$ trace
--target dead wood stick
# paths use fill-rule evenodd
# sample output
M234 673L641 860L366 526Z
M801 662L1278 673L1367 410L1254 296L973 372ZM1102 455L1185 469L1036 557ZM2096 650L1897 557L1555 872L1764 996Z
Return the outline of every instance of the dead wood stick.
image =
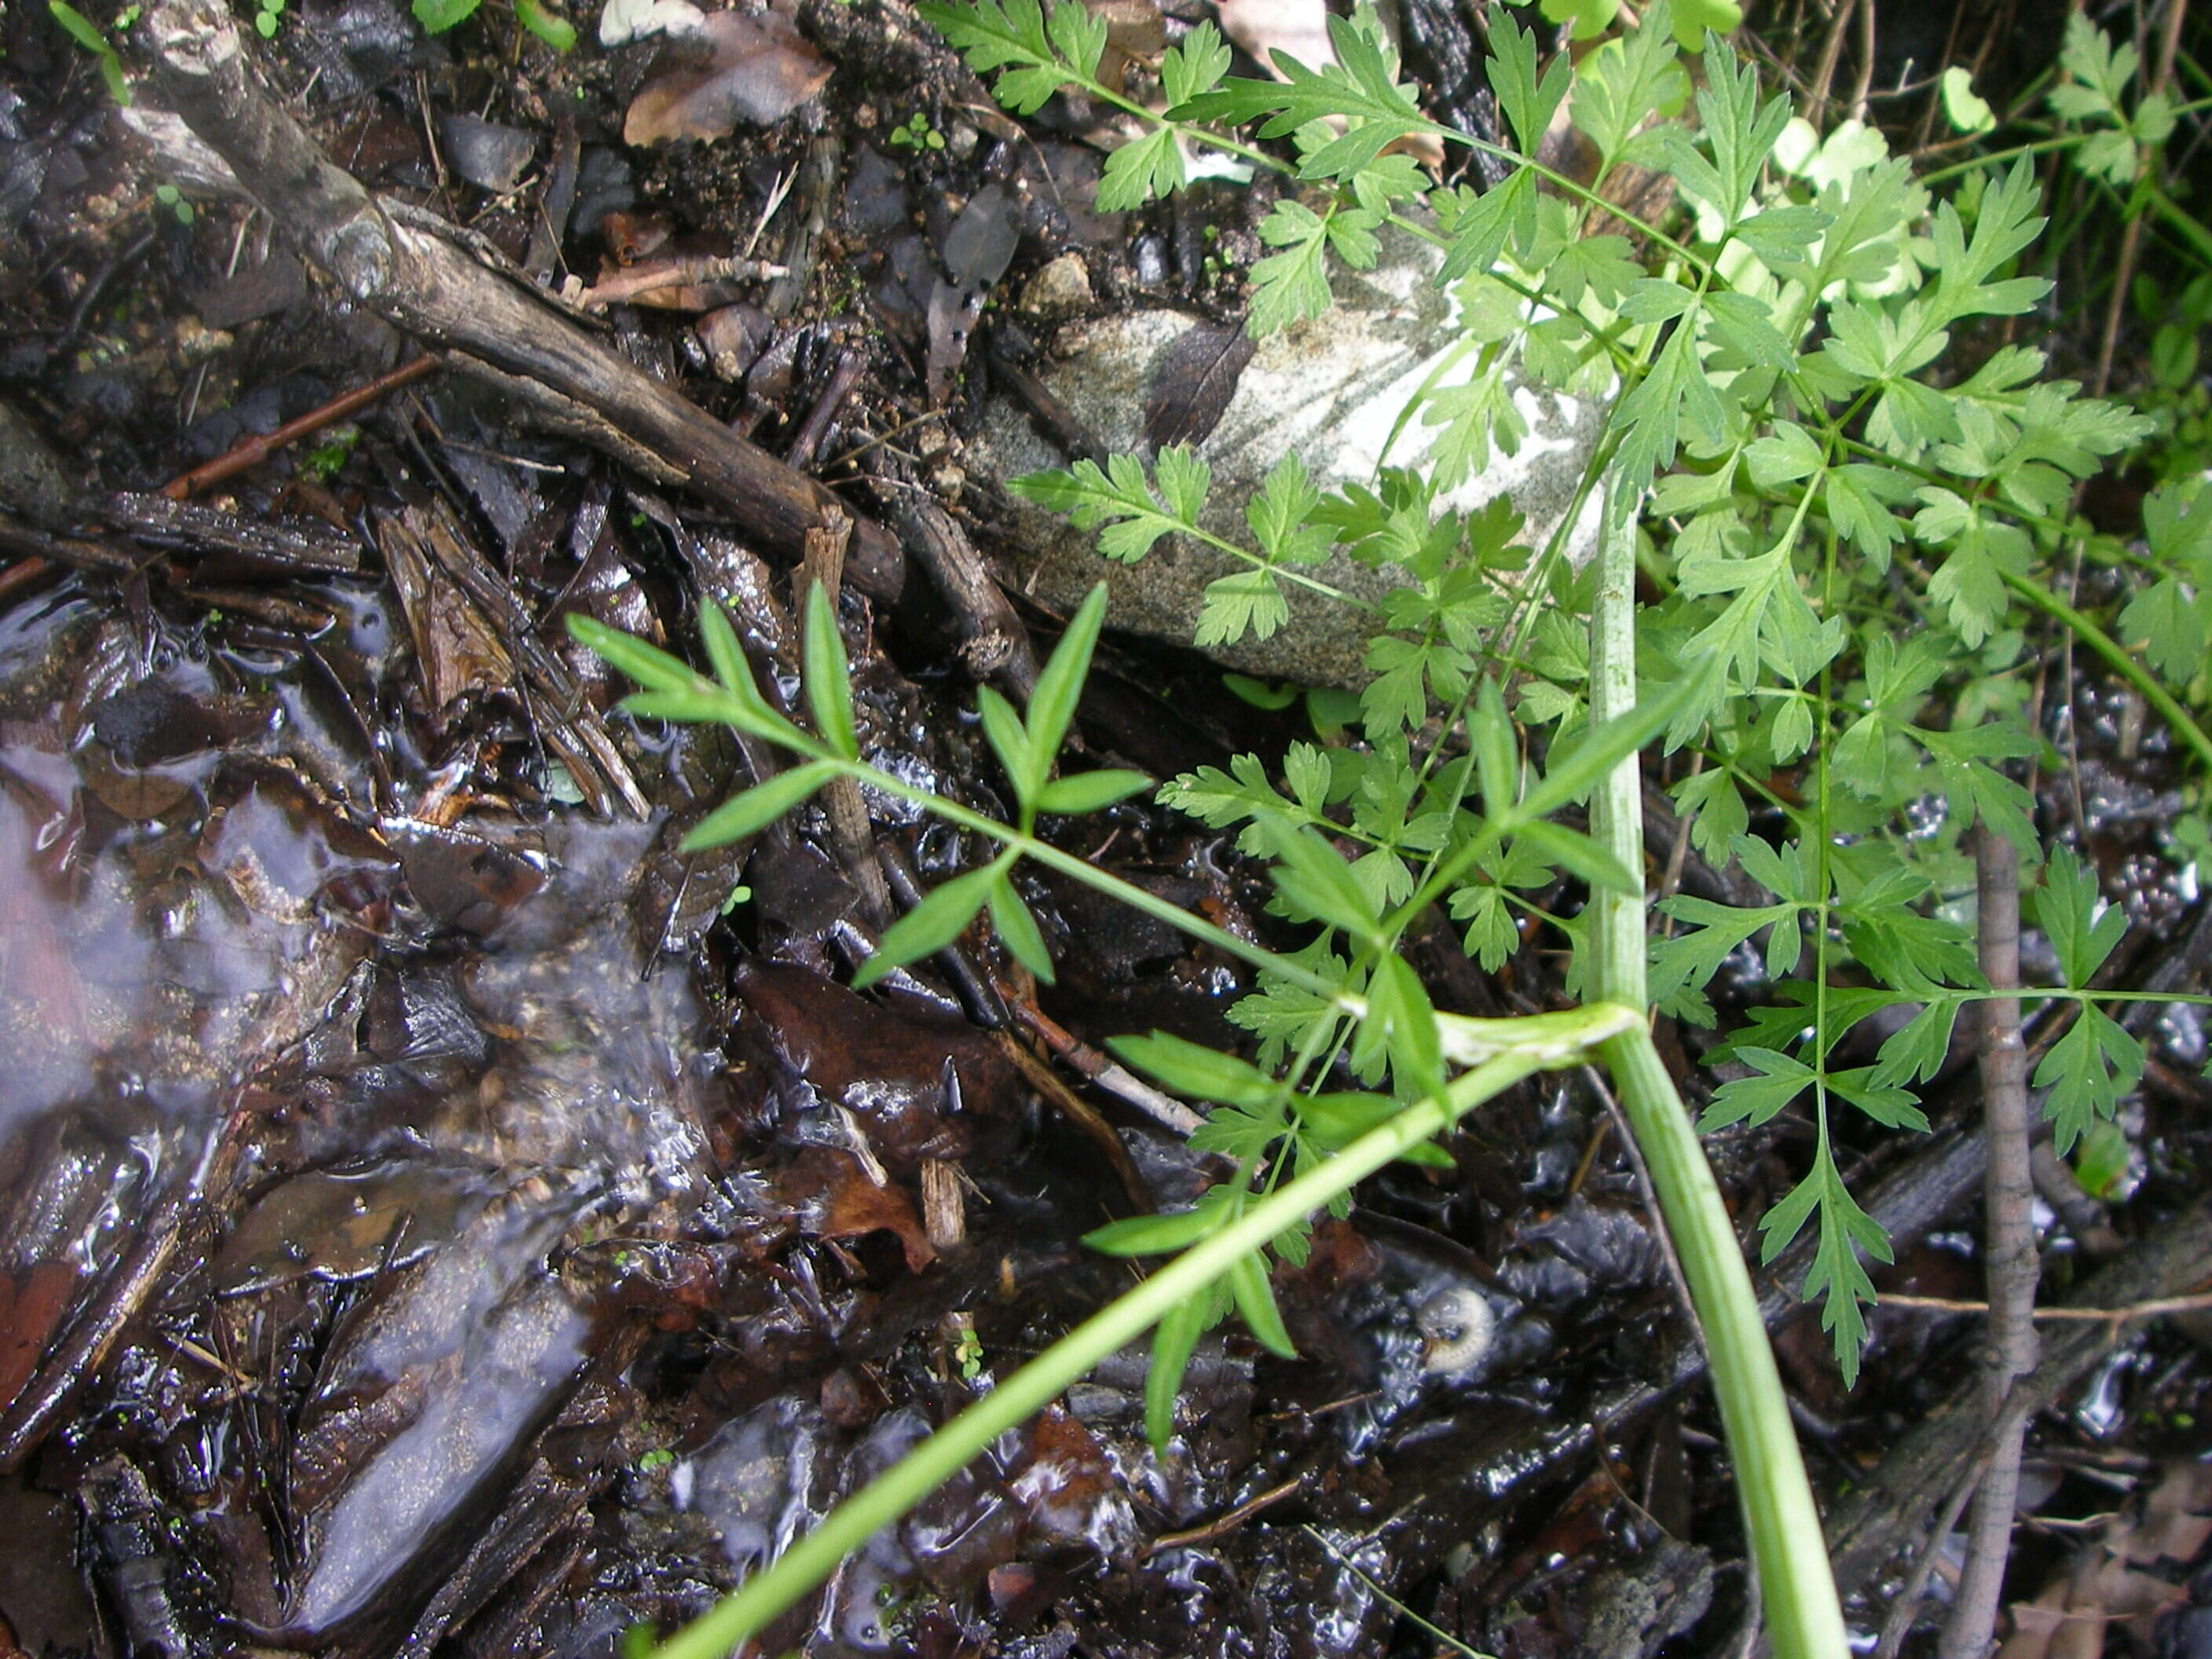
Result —
M1214 1541L1235 1531L1253 1516L1297 1493L1304 1486L1305 1477L1302 1473L1247 1500L1211 1521L1180 1531L1161 1534L1144 1547L1143 1553L1147 1559L1172 1549L1198 1546Z
M437 357L426 353L264 434L247 438L222 454L171 480L160 493L178 501L261 464L292 443L355 415L389 393L428 375L440 366Z
M1024 705L1038 673L1029 635L962 527L915 479L912 467L885 448L871 453L866 463L889 517L963 625L960 654L968 671L977 678L1000 678Z
M2112 1226L2106 1206L2083 1188L2075 1173L2052 1149L2049 1140L2037 1138L2031 1150L2031 1173L2037 1192L2053 1210L2085 1253L2100 1261L2116 1253L2124 1243Z
M136 1240L105 1284L100 1285L0 1418L0 1472L15 1470L58 1423L65 1410L106 1366L125 1334L164 1278L191 1221L226 1189L251 1126L250 1112L236 1102L200 1151L196 1162L153 1204L138 1224Z
M1206 1120L1190 1107L1138 1079L1114 1060L1073 1036L1036 1006L1033 1000L1012 994L1002 987L1000 992L1011 1013L1059 1060L1101 1088L1117 1096L1169 1130L1186 1137L1203 1127Z
M679 255L635 266L592 287L580 289L573 295L573 302L582 308L594 311L661 290L729 280L763 280L787 276L786 267L738 256Z
M878 860L871 820L857 780L840 775L824 787L823 802L838 859L855 884L865 919L880 933L893 918L890 890ZM844 559L852 520L841 512L825 520L823 526L809 532L795 588L796 609L802 622L814 587L824 590L835 628Z
M1986 1249L1990 1307L1984 1388L1988 1421L2001 1424L2016 1379L2033 1372L2039 1350L2033 1317L2040 1268L2033 1227L2026 1054L2017 996L1997 996L1982 1002L1983 1037L1980 1062L1989 1157L1985 1177ZM1942 1659L1981 1659L1994 1634L2017 1504L2025 1414L1993 1438L1970 1516L1964 1575L1938 1650ZM2019 863L2013 844L1984 822L1977 833L1979 966L1989 984L2002 992L2019 986Z
M2049 1306L2034 1309L2033 1316L2040 1322L2119 1324L2172 1315L2212 1310L2212 1291L2157 1297L2122 1307L2074 1306ZM1886 1309L1905 1309L1947 1314L1986 1314L1990 1305L1984 1301L1883 1292L1880 1304Z
M1151 1213L1158 1207L1124 1143L1101 1115L1067 1087L1052 1070L1006 1031L994 1034L1003 1052L1032 1086L1105 1158L1121 1182L1124 1193L1139 1213Z
M834 133L823 133L811 141L797 176L797 214L787 228L780 255L785 271L771 283L762 307L772 319L790 316L804 298L818 261L821 244L835 209L842 172L842 145Z
M859 382L867 363L866 355L858 348L848 348L842 353L829 381L794 436L786 458L787 464L803 471L810 469L836 416Z
M526 284L493 270L450 237L430 231L427 216L396 216L324 155L248 68L241 38L218 0L161 0L148 22L156 83L173 106L343 295L437 349L463 352L508 375L534 380L601 417L629 442L653 451L690 486L726 507L746 531L795 558L827 507L842 505L830 490L742 440L671 388L642 374ZM903 580L903 553L883 526L856 518L848 556L848 579L874 599L895 600Z

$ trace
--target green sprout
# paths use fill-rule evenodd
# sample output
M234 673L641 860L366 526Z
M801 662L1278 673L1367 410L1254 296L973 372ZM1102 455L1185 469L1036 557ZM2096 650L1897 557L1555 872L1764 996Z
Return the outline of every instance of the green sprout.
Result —
M942 151L945 147L945 138L933 125L924 112L918 111L902 125L893 129L889 139L894 148L911 149L916 151Z
M133 100L117 51L97 26L65 0L47 0L50 15L69 36L97 60L107 91L118 105L128 106Z

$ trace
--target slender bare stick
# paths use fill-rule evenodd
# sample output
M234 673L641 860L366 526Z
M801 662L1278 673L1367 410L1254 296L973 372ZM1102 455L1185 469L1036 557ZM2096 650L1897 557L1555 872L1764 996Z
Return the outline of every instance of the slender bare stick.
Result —
M2017 997L1996 997L1982 1003L1984 1030L1980 1063L1989 1153L1985 1185L1989 1300L1988 1361L1984 1379L1990 1419L1998 1427L1971 1513L1964 1576L1938 1651L1942 1659L1978 1659L1987 1650L1995 1628L2017 1502L2025 1415L2005 1422L2003 1407L2017 1379L2034 1370L2039 1349L2033 1316L2039 1270L2033 1227L2026 1056ZM2017 852L1984 822L1977 836L1980 967L1992 988L2001 990L2019 987L2019 873Z
M180 501L258 465L292 443L360 412L388 393L423 377L441 367L437 357L426 354L416 357L368 383L353 389L264 434L252 435L222 454L171 480L161 491L165 496Z

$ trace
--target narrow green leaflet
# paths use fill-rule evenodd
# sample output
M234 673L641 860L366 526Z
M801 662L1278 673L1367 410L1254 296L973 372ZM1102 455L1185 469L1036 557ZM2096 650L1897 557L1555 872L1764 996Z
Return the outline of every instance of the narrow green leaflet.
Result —
M1571 76L1566 54L1554 54L1540 80L1536 71L1537 50L1534 34L1504 15L1493 21L1489 36L1492 54L1486 64L1486 76L1522 154L1534 155L1570 87Z
M1267 118L1259 131L1263 138L1281 137L1311 122L1344 117L1393 137L1432 128L1413 103L1412 90L1395 82L1395 67L1370 8L1356 21L1331 16L1327 24L1337 61L1314 70L1279 50L1273 53L1274 67L1288 78L1283 82L1231 78L1217 88L1169 109L1170 118L1238 124Z
M1089 1248L1113 1255L1129 1256L1175 1253L1198 1243L1218 1230L1225 1217L1222 1206L1201 1204L1188 1210L1133 1217L1102 1226L1085 1235L1083 1243Z
M861 990L894 969L935 953L955 941L988 902L1013 855L1008 853L989 866L964 873L937 886L913 909L886 929L875 952L854 974L853 985Z
M1024 968L1041 982L1050 985L1055 979L1049 952L1030 911L1007 874L1001 872L988 889L988 903L994 927L1002 943Z
M804 686L818 733L835 751L848 760L857 760L860 753L851 697L849 668L826 586L817 581L809 591L803 628Z
M1230 1271L1229 1282L1240 1317L1262 1346L1282 1358L1295 1359L1297 1356L1273 1297L1264 1260L1256 1254L1240 1256Z
M2126 916L2119 907L2105 904L2100 894L2096 877L2072 848L2063 849L2051 859L2045 870L2045 884L2034 896L2034 915L2057 955L2068 988L2086 988L2126 931Z
M1109 1040L1109 1048L1116 1057L1149 1076L1170 1091L1194 1098L1229 1105L1264 1108L1279 1103L1285 1085L1239 1058L1164 1031Z
M2070 1152L2076 1140L2097 1121L2113 1118L2120 1103L2140 1080L2147 1057L2141 1043L2095 1005L2084 1002L2075 1022L2046 1054L2032 1078L2035 1088L2051 1091L2045 1109L2054 1125L2053 1145L2062 1157Z
M1832 1335L1835 1356L1847 1388L1855 1386L1866 1335L1863 1307L1875 1301L1875 1287L1860 1259L1860 1253L1887 1264L1893 1256L1883 1230L1851 1197L1826 1148L1825 1137L1813 1170L1801 1184L1772 1207L1762 1221L1763 1261L1771 1263L1796 1237L1808 1219L1818 1214L1818 1244L1800 1294L1822 1302L1822 1325Z
M1180 1304L1164 1318L1156 1330L1145 1389L1146 1434L1156 1452L1164 1453L1174 1433L1174 1409L1182 1377L1200 1336L1215 1316L1210 1293Z
M1035 799L1040 812L1077 817L1100 811L1152 787L1153 780L1141 773L1121 769L1104 769L1059 778L1045 785Z
M1109 589L1101 582L1092 587L1039 675L1030 700L1026 722L1028 746L1027 769L1018 785L1024 801L1035 801L1044 785L1045 777L1066 735L1077 708L1106 613Z
M814 761L775 775L734 797L710 813L684 836L678 846L682 852L692 853L725 845L756 833L810 798L838 773L838 767L831 761Z
M1113 151L1108 157L1096 191L1097 209L1101 213L1127 211L1179 190L1185 181L1185 168L1174 128L1162 125Z
M1266 337L1296 323L1324 315L1333 302L1327 278L1325 257L1330 222L1297 200L1286 198L1279 200L1261 228L1260 237L1267 246L1281 250L1260 259L1252 269L1252 290L1247 331L1255 337Z
M1814 1082L1819 1074L1809 1065L1773 1049L1741 1046L1735 1051L1735 1058L1754 1069L1756 1076L1724 1082L1698 1120L1698 1130L1702 1134L1741 1123L1755 1127L1771 1120Z

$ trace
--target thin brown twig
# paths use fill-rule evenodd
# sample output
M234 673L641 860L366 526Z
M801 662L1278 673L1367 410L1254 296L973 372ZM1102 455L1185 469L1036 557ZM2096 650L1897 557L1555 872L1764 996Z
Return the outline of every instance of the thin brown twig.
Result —
M1861 59L1850 110L1851 118L1863 121L1867 120L1875 64L1876 39L1876 18L1874 0L1861 0L1857 9L1859 46Z
M735 256L692 256L678 255L635 266L594 286L580 289L571 296L573 303L585 310L598 310L643 295L668 289L730 280L770 280L788 274L784 265Z
M438 357L425 354L264 434L247 438L229 451L171 480L160 492L173 500L182 500L266 461L270 456L291 444L337 422L348 419L392 392L422 378L441 366Z
M1978 1481L1978 1464L1971 1464L1959 1480L1941 1512L1934 1518L1920 1554L1903 1588L1893 1598L1877 1644L1875 1659L1895 1659L1911 1631L1933 1571L1944 1553L1942 1547L1976 1492ZM2014 1418L2025 1425L2028 1389L2014 1389L1992 1423L1992 1437L2009 1432Z
M2121 1307L2044 1306L2033 1310L2035 1320L2055 1322L2116 1323L2212 1310L2212 1291L2152 1299ZM1880 1299L1883 1309L1902 1309L1941 1313L1986 1314L1990 1305L1984 1301L1886 1293Z
M2025 1414L2014 1425L2003 1419L2017 1380L2033 1372L2040 1351L2033 1318L2040 1267L2033 1227L2026 1052L2017 996L1998 996L1982 1004L1983 1040L1980 1064L1988 1155L1985 1188L1987 1275L1990 1304L1984 1389L1992 1429L1988 1462L1973 1498L1962 1578L1938 1649L1942 1659L1981 1659L1994 1633L2017 1507ZM2019 864L2016 848L1984 820L1976 835L1979 965L1985 978L1996 990L2015 989L2019 984Z
M2108 390L2113 368L2118 334L2139 255L2143 214L2131 211L2124 224L2113 285L2101 331L2096 370L2092 385L2092 394L2101 397ZM2180 26L2187 10L2185 0L2168 0L2156 58L2144 88L2146 96L2163 94L2170 80L2178 50Z
M1863 0L1842 0L1832 15L1816 67L1806 96L1808 116L1818 126L1829 95L1844 40L1854 15Z
M1671 1284L1686 1326L1701 1352L1705 1347L1705 1330L1698 1316L1684 1269L1660 1206L1658 1196L1638 1140L1604 1076L1595 1066L1584 1066L1586 1079L1599 1095L1631 1163L1652 1230L1660 1245Z
M1161 1534L1152 1540L1146 1553L1153 1556L1165 1550L1207 1543L1231 1534L1255 1515L1297 1493L1304 1485L1304 1476L1298 1475L1252 1498L1212 1521L1177 1532Z

